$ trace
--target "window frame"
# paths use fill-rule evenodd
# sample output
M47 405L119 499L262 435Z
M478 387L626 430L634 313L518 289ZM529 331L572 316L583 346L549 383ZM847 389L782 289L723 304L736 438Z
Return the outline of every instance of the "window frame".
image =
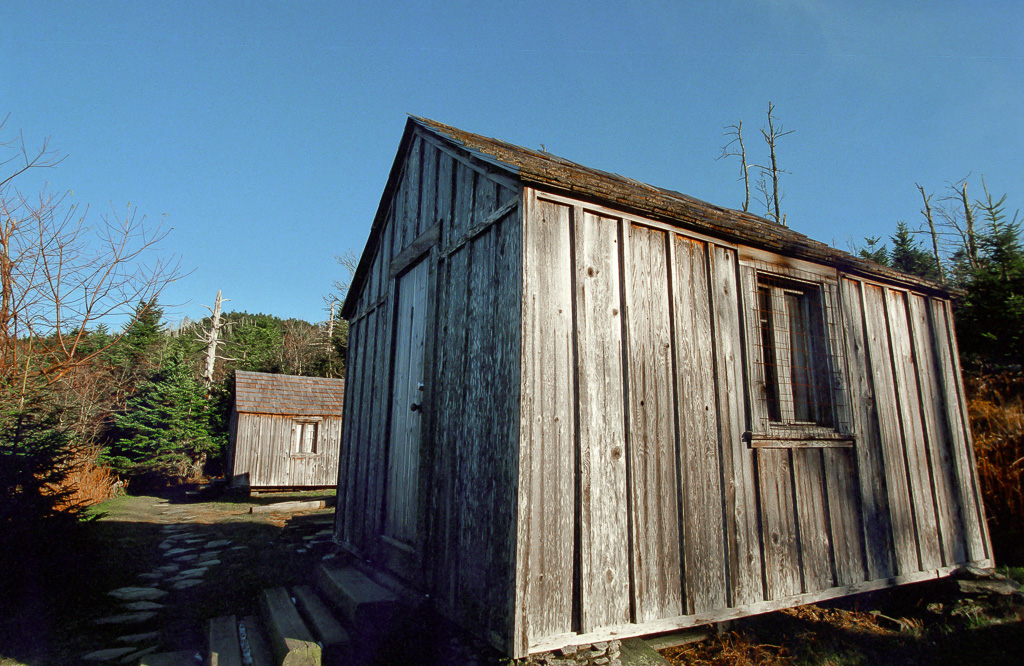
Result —
M740 263L746 332L744 348L746 357L748 409L748 428L743 437L751 447L795 448L849 447L855 445L849 403L849 386L845 347L839 322L840 312L838 276L833 270L779 257L775 261L762 259ZM816 344L824 345L824 349L809 349L806 356L815 362L808 370L813 380L807 384L827 394L830 411L829 417L805 421L796 420L797 403L792 402L792 381L778 375L793 371L787 342L780 344L779 339L766 340L765 323L761 315L765 288L772 290L767 295L787 320L779 330L792 332L786 303L781 302L787 292L808 295L805 307L816 309L807 313L806 322L809 327L818 326L819 339ZM780 370L770 385L763 356L763 349L771 349L776 359L781 356ZM772 401L770 387L774 384L776 414L770 414ZM803 404L820 409L821 399Z
M290 449L290 453L292 457L308 457L320 455L320 448L319 444L320 436L320 424L323 418L313 417L307 417L305 418L293 418L292 423ZM302 450L302 446L304 439L303 432L307 426L312 426L313 431L310 440L311 450L307 451Z

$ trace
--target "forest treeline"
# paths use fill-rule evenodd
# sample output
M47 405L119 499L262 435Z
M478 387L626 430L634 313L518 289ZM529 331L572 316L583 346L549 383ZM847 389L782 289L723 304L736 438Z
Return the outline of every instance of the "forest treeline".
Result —
M347 325L340 319L333 327L270 315L230 312L222 315L212 381L204 381L210 318L172 328L162 320L163 311L156 301L138 303L128 325L111 332L103 323L81 335L76 352L84 359L59 376L2 395L0 482L4 493L0 513L8 525L24 519L78 514L85 507L131 485L146 487L221 474L235 369L323 377L343 377ZM51 336L38 340L18 340L17 353L28 363L29 344L40 350L55 345Z
M934 196L918 185L922 200L922 222L915 228L904 221L897 221L892 234L885 241L880 237L865 238L865 246L855 249L860 256L907 273L941 283L955 290L954 308L957 336L962 365L970 371L1019 369L1024 359L1024 248L1021 241L1021 221L1019 211L1008 212L1005 194L996 200L982 180L983 196L971 201L967 179L947 184L944 195L933 201Z
M227 437L227 419L235 369L330 377L342 376L348 326L338 317L333 326L235 311L223 316L212 375L206 365L214 317L172 328L165 324L158 298L164 286L181 276L176 262L153 255L164 234L129 207L87 222L88 211L45 189L25 196L16 186L26 173L57 166L62 158L45 144L31 152L18 136L14 143L0 143L0 199L0 540L24 541L18 534L39 534L40 521L77 521L85 506L122 488L219 474ZM1005 195L996 200L981 181L981 196L971 197L968 181L947 184L938 196L918 186L923 204L920 223L895 222L891 235L867 239L854 252L879 263L947 285L956 294L955 313L961 360L968 371L1000 371L1019 378L998 384L1018 387L1024 348L1024 261L1019 214L1009 214ZM1015 448L1001 452L1014 475L1006 483L1024 513L1020 482L1024 434L1009 434ZM763 205L780 225L786 222L779 210L778 169L773 156ZM774 154L774 140L789 133L773 125L770 105L768 130L762 131ZM355 267L354 256L340 256L341 274ZM742 160L744 177L749 167L741 141ZM1005 465L992 465L1001 474Z

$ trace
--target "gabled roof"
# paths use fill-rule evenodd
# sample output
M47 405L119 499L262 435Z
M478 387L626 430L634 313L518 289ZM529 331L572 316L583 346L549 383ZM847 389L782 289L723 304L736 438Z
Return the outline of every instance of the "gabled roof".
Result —
M319 378L235 370L235 410L241 413L298 416L341 416L343 407L344 379Z
M787 227L749 213L720 207L672 190L657 187L611 173L583 166L546 152L540 152L460 130L429 119L410 116L364 252L352 281L342 312L347 318L353 314L354 301L362 287L387 216L390 199L401 175L401 165L417 128L439 138L482 166L503 172L529 186L582 198L726 240L832 266L845 271L916 285L930 291L949 292L938 284L902 273L821 243Z

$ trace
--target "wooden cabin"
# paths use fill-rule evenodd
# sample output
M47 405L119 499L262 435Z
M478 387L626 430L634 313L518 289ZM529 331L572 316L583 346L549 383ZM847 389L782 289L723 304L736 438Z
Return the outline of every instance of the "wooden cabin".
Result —
M343 310L350 326L345 423L339 472L336 541L429 596L441 612L513 656L597 641L663 632L941 576L964 564L992 566L992 553L978 486L947 290L848 254L764 219L420 118L410 118Z
M300 488L333 487L337 478L345 382L341 379L317 378L236 370L234 400L230 416L227 470L233 487L265 488Z

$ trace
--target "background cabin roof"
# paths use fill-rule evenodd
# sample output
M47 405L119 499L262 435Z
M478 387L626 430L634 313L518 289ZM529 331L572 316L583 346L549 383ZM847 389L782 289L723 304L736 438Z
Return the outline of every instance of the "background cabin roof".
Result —
M341 416L343 412L344 379L307 377L235 370L235 409L241 413L299 416Z
M362 257L355 273L342 312L343 316L351 317L386 220L391 197L401 176L401 166L417 128L444 141L484 168L506 173L526 185L549 191L556 191L605 204L725 240L835 267L843 271L914 285L925 290L948 294L952 291L936 283L883 266L814 240L790 228L746 212L720 207L669 189L657 187L615 174L583 166L550 153L537 151L468 132L422 117L410 116Z

